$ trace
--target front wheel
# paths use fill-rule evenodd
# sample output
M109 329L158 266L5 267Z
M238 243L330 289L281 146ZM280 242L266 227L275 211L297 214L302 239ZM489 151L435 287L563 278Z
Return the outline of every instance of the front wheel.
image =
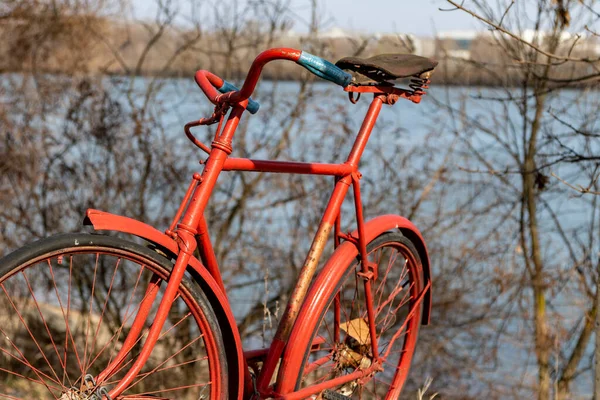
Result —
M102 381L102 388L109 391L129 369L143 345L166 286L172 265L169 260L148 248L113 237L85 234L68 234L48 238L22 248L0 260L0 398L16 399L81 400L99 393L94 379L113 361L122 347L140 307L150 288L160 288L139 336L124 360ZM215 316L204 294L188 279L184 277L160 336L148 361L140 373L117 399L227 399L227 367L221 333Z
M421 307L418 301L424 285L421 261L414 245L409 239L397 232L386 232L373 240L367 246L368 260L373 263L375 276L371 283L379 365L376 372L355 380L347 381L336 387L320 391L310 397L316 399L338 398L359 399L397 399L406 379L415 347L421 318ZM372 350L365 296L365 278L361 274L361 261L355 258L344 270L339 265L323 272L323 287L314 290L322 300L313 302L301 317L306 318L302 323L304 332L310 332L303 348L295 350L303 356L298 373L295 390L307 389L343 377L371 367L375 358Z

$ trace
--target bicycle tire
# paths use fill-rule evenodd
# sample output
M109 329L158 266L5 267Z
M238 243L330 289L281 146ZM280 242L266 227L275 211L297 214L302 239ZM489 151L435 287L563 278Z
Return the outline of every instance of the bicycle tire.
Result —
M412 315L408 312L416 302L423 288L423 273L420 257L413 243L399 232L385 232L366 245L370 261L377 257L378 275L372 286L379 354L383 361L383 371L365 379L352 381L325 391L313 398L384 399L397 399L406 380L417 341L422 309L422 305L416 307ZM345 267L345 271L336 282L332 282L320 290L320 294L326 301L320 309L313 308L312 312L319 316L313 326L303 326L304 331L312 331L302 352L303 358L297 377L295 391L371 366L372 357L368 335L366 308L364 301L364 279L357 274L360 270L360 261L358 257L354 262ZM400 271L392 268L400 254L405 261ZM335 303L339 293L339 324L335 323ZM385 250L397 251L397 255L391 264L393 254L383 257ZM394 338L398 333L394 329L401 329L407 323L402 336ZM396 284L391 280L392 272L399 276ZM312 346L318 336L321 342L316 349ZM382 266L387 259L387 265L382 272ZM350 293L354 294L352 299L347 298ZM402 298L396 304L397 296ZM351 310L343 310L350 305Z
M101 385L108 390L122 378L140 350L165 288L172 265L172 261L146 247L111 236L76 233L54 236L25 246L0 260L0 330L0 398L81 399L91 395L95 382L84 385L85 376L89 374L94 377L106 368L123 344L151 278L160 282L160 288L138 340L123 362ZM117 399L227 399L227 367L222 336L216 317L205 295L193 281L184 276L168 318L149 360L134 380Z

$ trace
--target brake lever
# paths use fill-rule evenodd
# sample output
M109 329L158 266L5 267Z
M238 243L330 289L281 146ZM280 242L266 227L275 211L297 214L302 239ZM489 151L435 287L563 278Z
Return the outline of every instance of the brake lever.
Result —
M212 125L222 121L222 117L228 112L229 108L228 104L222 103L224 104L217 104L215 108L211 117L207 118L201 118L200 120L194 121L187 123L184 127L184 131L188 139L196 146L206 153L210 155L210 148L197 139L191 132L190 129L193 127L204 125Z

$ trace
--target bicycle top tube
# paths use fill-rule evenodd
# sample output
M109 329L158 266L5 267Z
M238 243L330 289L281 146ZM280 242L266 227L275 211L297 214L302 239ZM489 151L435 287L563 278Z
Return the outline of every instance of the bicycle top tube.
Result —
M226 103L242 103L249 99L246 109L252 113L258 111L259 104L250 98L260 77L263 67L268 63L275 60L286 60L293 61L304 67L312 73L324 79L329 80L343 87L347 86L352 81L352 76L328 61L303 51L289 48L275 48L264 51L257 56L251 66L241 90L237 90L235 86L212 73L204 70L196 71L195 78L197 83L211 102L216 105ZM218 91L225 92L219 95Z

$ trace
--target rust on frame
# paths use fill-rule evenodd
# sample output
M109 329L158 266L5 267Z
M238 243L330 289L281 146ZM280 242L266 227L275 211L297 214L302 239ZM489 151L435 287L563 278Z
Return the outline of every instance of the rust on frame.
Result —
M309 287L316 270L331 231L334 226L330 223L323 220L314 238L309 252L299 275L296 285L288 303L277 332L275 338L286 341L289 336L292 327L297 317L298 313Z

